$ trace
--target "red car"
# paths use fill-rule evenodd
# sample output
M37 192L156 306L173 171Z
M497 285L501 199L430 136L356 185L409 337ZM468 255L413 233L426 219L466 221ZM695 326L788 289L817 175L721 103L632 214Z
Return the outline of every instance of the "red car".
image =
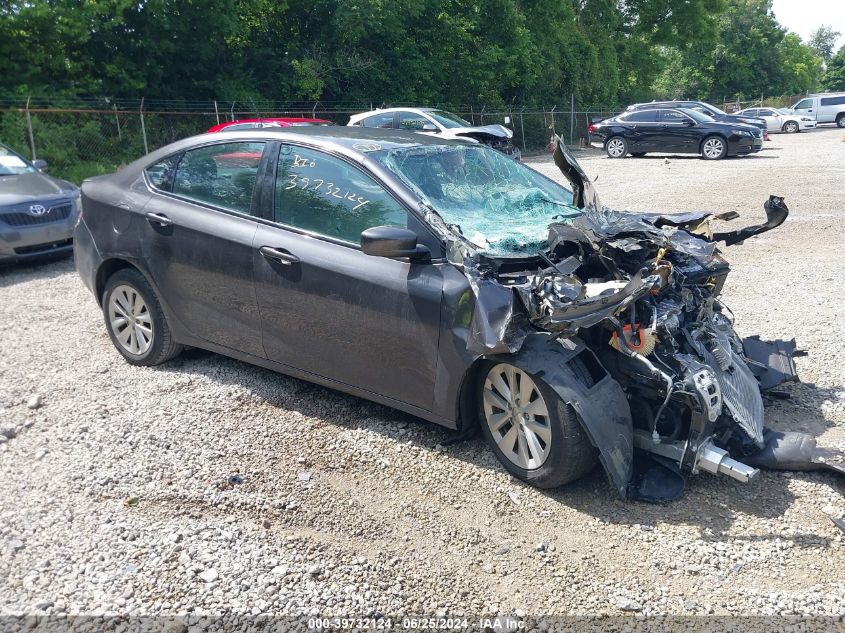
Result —
M208 133L224 131L234 131L238 130L279 127L329 125L334 125L331 121L313 118L263 118L243 119L226 122L216 125L207 130Z

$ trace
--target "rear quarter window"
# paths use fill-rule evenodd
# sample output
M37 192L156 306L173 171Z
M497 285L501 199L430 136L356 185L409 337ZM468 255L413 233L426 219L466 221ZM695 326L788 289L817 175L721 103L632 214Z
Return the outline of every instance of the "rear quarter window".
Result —
M820 103L821 106L828 106L841 105L845 104L845 96L839 96L833 97L821 98Z
M175 174L176 167L182 154L177 154L168 157L150 166L145 169L145 174L150 184L156 189L167 192L172 192L173 181Z

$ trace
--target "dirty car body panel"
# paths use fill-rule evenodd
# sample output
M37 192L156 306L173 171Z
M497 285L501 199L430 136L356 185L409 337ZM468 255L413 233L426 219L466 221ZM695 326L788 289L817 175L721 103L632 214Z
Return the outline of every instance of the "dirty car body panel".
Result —
M116 174L83 183L83 215L76 229L77 269L100 302L108 275L127 266L137 269L155 290L176 341L227 355L392 406L453 429L471 430L478 420L472 400L480 362L507 363L546 383L561 401L572 407L616 490L624 497L658 500L678 495L660 493L661 471L680 481L702 470L750 480L757 471L737 460L766 450L761 391L795 378L791 343L739 339L718 296L729 269L716 243L736 243L777 227L787 218L783 199L772 197L766 204L766 222L735 231L712 233L709 213L673 215L620 213L603 207L591 183L564 145L559 143L554 158L570 185L566 188L489 148L401 131L348 127L220 133L183 140L150 154ZM414 237L414 249L385 257L365 252L364 243L376 234Z

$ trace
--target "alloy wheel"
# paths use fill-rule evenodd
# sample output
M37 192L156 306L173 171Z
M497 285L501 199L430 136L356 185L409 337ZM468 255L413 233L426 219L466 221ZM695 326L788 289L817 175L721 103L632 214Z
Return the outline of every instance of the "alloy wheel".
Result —
M108 310L109 324L117 340L126 351L135 355L142 355L149 350L153 342L152 319L147 305L140 293L130 285L119 285L110 293Z
M707 158L714 159L720 157L725 149L723 143L720 139L714 138L710 138L704 143L703 152Z
M550 452L552 433L547 405L535 382L528 374L510 364L497 364L489 372L483 385L483 409L486 423L499 449L506 458L517 466L526 470L538 469L545 462Z
M788 133L793 133L798 131L798 124L793 121L790 121L786 123L785 127L785 131Z
M621 139L615 138L609 141L607 145L607 150L608 154L615 158L618 158L623 156L625 152L625 143Z

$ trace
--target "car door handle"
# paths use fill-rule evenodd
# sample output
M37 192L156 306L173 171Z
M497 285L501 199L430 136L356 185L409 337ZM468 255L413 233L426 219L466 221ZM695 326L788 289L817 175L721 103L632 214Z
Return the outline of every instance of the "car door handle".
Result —
M266 259L285 265L291 265L300 261L299 258L283 249L279 249L267 246L261 246L258 250Z
M163 214L148 212L145 216L151 224L157 224L161 226L169 226L173 225L173 221Z

